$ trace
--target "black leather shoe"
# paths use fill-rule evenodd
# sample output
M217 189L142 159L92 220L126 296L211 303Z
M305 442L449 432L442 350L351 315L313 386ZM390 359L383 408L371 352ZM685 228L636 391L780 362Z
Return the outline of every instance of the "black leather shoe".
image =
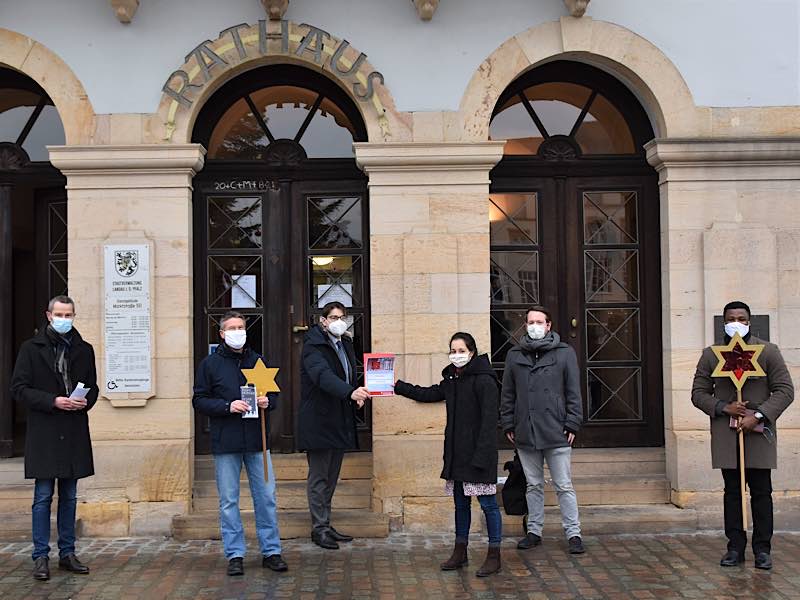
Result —
M772 568L772 562L770 554L766 552L760 552L755 554L755 561L754 565L756 569L771 570Z
M71 554L59 559L59 569L66 570L78 574L88 574L90 569L79 561L75 554Z
M517 548L525 550L537 546L541 544L541 537L533 533L528 532L525 537L520 540L517 544Z
M582 554L586 552L584 545L580 536L574 536L568 539L569 553L572 554Z
M227 576L240 576L244 574L243 562L243 558L239 557L235 557L230 559L228 564L227 571Z
M352 536L340 533L336 529L330 526L328 532L333 539L338 542L350 542L354 539Z
M722 558L720 561L720 566L725 567L733 567L741 565L744 561L744 554L734 550L729 550Z
M262 559L262 567L270 569L277 572L284 572L288 570L288 565L282 558L281 554L273 554L275 555L265 556Z
M339 546L335 539L327 532L318 533L314 532L311 537L312 541L319 546L325 549L339 549Z
M32 572L33 578L40 581L46 581L50 579L49 560L47 556L42 556L35 560L34 568Z

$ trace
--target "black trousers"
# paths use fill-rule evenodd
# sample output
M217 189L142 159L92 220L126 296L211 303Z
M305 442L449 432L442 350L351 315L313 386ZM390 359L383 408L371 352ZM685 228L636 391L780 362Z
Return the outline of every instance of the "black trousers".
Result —
M332 449L306 451L308 465L307 492L308 503L312 524L312 529L314 533L320 534L328 530L330 526L331 504L338 480L344 455L344 450Z
M754 554L771 551L771 540L773 533L773 511L771 473L771 469L757 469L745 468L745 478L751 499L751 510L753 526L752 545ZM728 550L734 550L743 554L747 545L746 531L742 528L742 517L739 469L721 469L725 485L724 494L724 516L725 532L728 539Z

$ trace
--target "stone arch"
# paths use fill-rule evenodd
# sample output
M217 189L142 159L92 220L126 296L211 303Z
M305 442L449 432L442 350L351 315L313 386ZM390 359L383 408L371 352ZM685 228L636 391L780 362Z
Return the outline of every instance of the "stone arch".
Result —
M13 31L0 28L0 63L24 74L38 83L49 95L57 109L63 125L67 145L89 144L93 134L95 113L83 86L71 69L61 58L45 46L29 37Z
M591 64L608 72L624 82L638 98L648 114L657 137L689 137L703 135L705 131L702 114L695 105L690 90L678 70L665 54L646 39L623 27L585 17L580 18L564 17L559 22L548 22L529 29L509 39L500 46L480 65L469 83L461 101L459 110L465 138L487 140L492 113L499 95L520 75L539 64L557 59L568 59Z
M393 98L383 83L383 76L372 67L364 54L355 49L345 40L340 40L313 26L285 21L260 21L255 25L242 24L222 31L216 40L207 40L189 53L186 62L167 78L157 112L160 142L190 143L195 121L204 103L223 85L241 73L261 66L281 63L301 66L321 73L339 85L355 103L362 115L370 142L406 141L411 139L411 124L409 116L397 112ZM337 57L336 68L332 64L333 57ZM321 41L321 49L315 45Z

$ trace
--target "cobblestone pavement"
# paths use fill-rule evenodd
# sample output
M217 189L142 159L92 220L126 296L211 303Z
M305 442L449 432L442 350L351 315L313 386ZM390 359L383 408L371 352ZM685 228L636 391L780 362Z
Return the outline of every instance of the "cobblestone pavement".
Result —
M437 564L449 555L451 536L423 536L395 535L385 540L357 540L340 551L324 551L306 541L285 542L284 555L291 569L282 575L262 568L257 553L245 558L245 577L227 578L219 542L201 541L180 543L165 539L82 539L78 545L79 556L93 569L89 576L76 576L57 570L57 558L51 558L52 580L38 583L31 578L30 543L0 543L0 598L140 598L150 600L165 598L289 598L298 599L339 598L481 598L571 599L576 598L643 599L694 598L710 599L737 598L800 598L800 534L777 534L773 546L774 571L755 571L750 553L743 568L722 569L717 565L725 545L721 535L690 535L586 537L587 555L569 556L564 541L547 538L542 546L525 552L517 551L512 540L504 540L502 573L480 580L473 574L484 558L485 542L477 537L470 542L470 566L459 572L441 572Z

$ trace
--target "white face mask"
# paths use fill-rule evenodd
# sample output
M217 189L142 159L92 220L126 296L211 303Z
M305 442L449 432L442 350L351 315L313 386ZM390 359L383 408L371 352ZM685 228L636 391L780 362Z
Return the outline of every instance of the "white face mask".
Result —
M547 332L545 324L527 324L527 332L530 337L535 340L543 339Z
M337 320L329 323L328 328L329 332L336 337L340 337L347 331L348 327L347 323L342 319Z
M465 354L453 353L449 355L449 359L454 366L458 368L462 368L469 362L471 358L471 354Z
M746 324L737 321L725 323L724 328L725 332L729 337L733 337L735 333L739 333L741 337L745 337L749 332L750 327Z
M247 335L246 330L226 330L224 333L224 338L225 342L229 347L237 350L243 348L246 342Z

